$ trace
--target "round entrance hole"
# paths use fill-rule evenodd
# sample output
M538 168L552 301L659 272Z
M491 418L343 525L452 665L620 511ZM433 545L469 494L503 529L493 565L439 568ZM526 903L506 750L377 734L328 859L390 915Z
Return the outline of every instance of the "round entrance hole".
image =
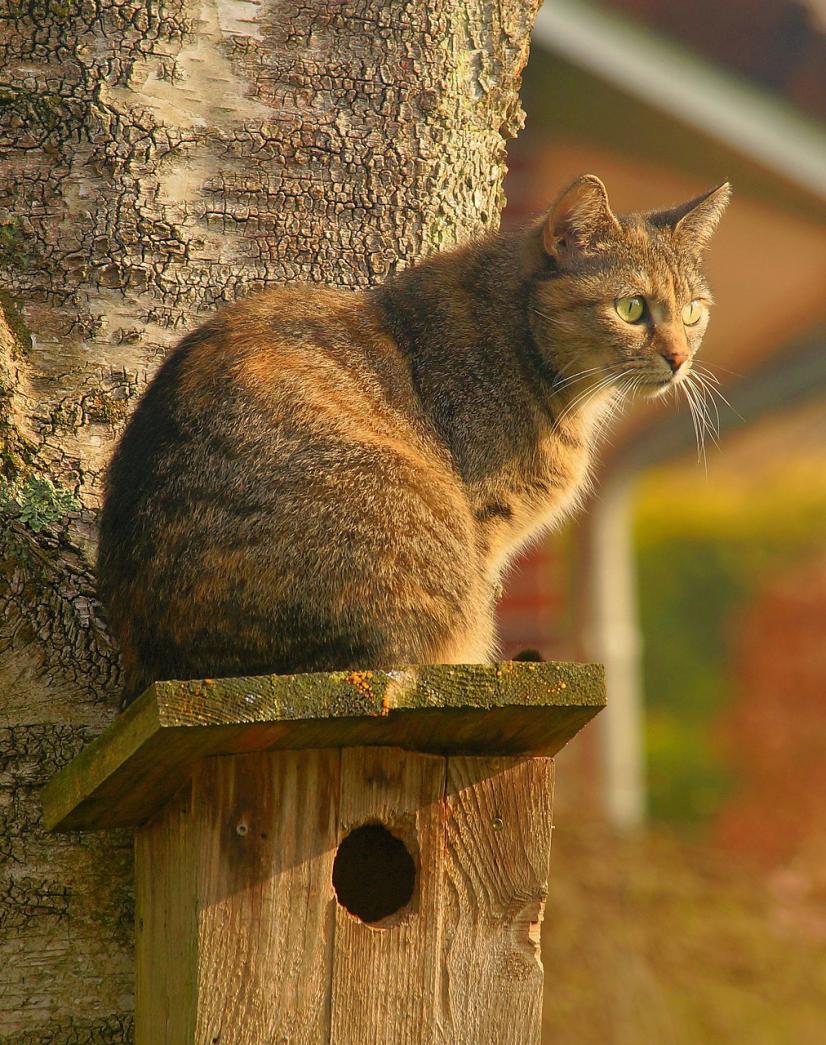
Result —
M416 867L413 858L403 842L380 824L366 824L352 830L339 845L334 861L332 877L333 885L339 903L358 918L368 924L377 923L402 910L411 900L415 887Z

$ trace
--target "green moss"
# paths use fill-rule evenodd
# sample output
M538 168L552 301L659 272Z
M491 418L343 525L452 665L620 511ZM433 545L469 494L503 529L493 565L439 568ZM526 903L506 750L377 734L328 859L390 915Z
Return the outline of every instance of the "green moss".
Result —
M34 453L31 447L23 440L15 437L14 430L0 418L0 483L11 481L30 465L34 457Z
M73 491L56 485L47 477L31 475L23 481L0 482L0 510L17 520L34 533L39 533L64 520L68 514L80 508L80 502Z
M31 350L32 344L31 334L26 325L21 312L15 301L7 292L0 288L0 310L19 347L27 352Z
M36 253L16 219L7 219L0 222L0 264L20 270L30 269L36 261Z
M105 423L117 425L125 420L129 412L129 399L115 396L101 389L97 389L84 398L84 411L89 421L93 423Z

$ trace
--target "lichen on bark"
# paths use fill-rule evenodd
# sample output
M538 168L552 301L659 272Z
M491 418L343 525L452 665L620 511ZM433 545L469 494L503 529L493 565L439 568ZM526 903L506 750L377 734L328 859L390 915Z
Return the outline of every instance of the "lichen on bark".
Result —
M128 932L129 871L123 839L46 839L38 823L37 790L46 777L114 715L118 697L119 663L94 594L92 563L102 471L129 410L172 343L214 306L272 284L302 280L359 288L380 280L397 267L498 224L506 142L522 122L517 93L538 0L298 0L162 0L148 5L139 0L0 0L0 357L0 475L18 491L33 477L46 477L78 503L37 530L13 510L4 514L0 558L0 724L11 730L0 738L6 818L0 826L0 852L11 852L0 871L0 917L10 919L0 945L0 1042L95 1042L128 1040L131 1016L131 954Z

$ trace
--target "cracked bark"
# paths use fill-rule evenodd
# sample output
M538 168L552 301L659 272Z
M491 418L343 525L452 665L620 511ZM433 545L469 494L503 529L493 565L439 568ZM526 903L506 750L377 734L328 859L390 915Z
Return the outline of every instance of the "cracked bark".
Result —
M34 474L75 493L79 508L34 530L6 500L0 543L0 1042L122 1042L132 1038L131 843L127 835L46 837L40 825L38 791L47 778L110 720L117 706L120 668L95 596L91 565L102 469L132 404L173 342L216 305L272 284L303 280L356 288L378 281L398 266L498 224L506 142L522 125L517 90L538 0L320 0L296 4L279 0L0 0L0 476L7 490Z

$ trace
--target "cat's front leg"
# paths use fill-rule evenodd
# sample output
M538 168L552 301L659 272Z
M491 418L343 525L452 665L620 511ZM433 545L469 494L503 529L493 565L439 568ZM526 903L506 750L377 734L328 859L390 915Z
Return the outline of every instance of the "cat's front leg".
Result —
M495 622L495 608L497 599L501 592L501 585L496 593L492 588L478 599L478 612L474 617L472 623L447 635L434 652L433 663L456 664L465 664L490 663L497 655L497 640Z

